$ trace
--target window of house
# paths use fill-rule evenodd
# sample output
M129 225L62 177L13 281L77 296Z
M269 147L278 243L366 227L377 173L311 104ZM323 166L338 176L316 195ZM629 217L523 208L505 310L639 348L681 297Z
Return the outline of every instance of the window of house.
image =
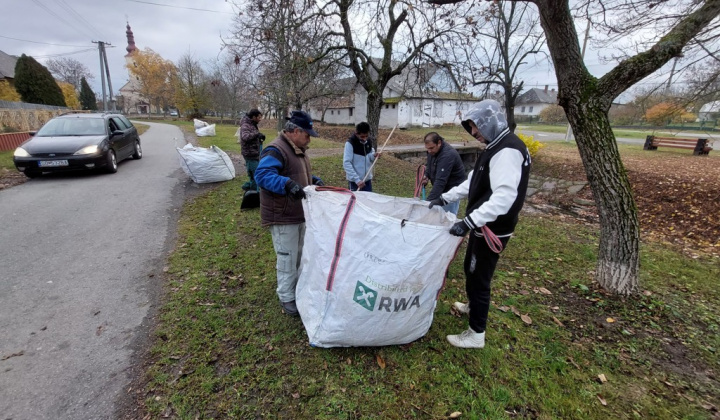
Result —
M396 104L393 104L392 107L394 110L396 108Z
M524 114L525 110L525 107L523 107L525 106L521 107L521 112L523 112Z
M442 118L443 114L443 105L444 107L443 101L434 101L433 106L433 117L438 118Z
M351 107L350 109L349 107L349 116L353 116L353 109L355 109Z
M331 111L331 115L334 115L334 111L332 109Z
M529 112L532 113L533 111L533 106L530 106L529 108Z

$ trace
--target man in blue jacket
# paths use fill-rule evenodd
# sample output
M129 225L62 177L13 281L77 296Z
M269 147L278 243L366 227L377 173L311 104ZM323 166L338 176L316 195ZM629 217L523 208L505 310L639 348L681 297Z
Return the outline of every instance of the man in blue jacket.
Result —
M436 132L429 132L424 139L424 144L427 151L427 159L424 179L422 184L426 185L428 181L432 183L432 188L427 197L428 202L434 200L440 197L440 195L461 184L466 178L464 165L458 152L450 145ZM459 201L455 201L444 205L443 209L456 215L459 209Z
M490 303L490 285L499 256L489 245L481 230L484 225L497 236L504 247L512 235L525 199L531 164L531 158L526 146L509 128L504 112L497 101L485 100L470 108L462 124L466 131L479 141L488 144L485 150L479 157L474 168L465 182L431 201L429 207L446 204L467 197L468 201L465 217L450 228L450 234L463 237L471 231L464 262L468 303L455 302L453 306L458 312L469 315L469 328L460 334L447 336L447 340L454 346L465 348L483 348L485 344L485 332Z
M305 229L304 211L301 200L306 197L303 188L311 184L320 186L324 185L321 179L311 175L310 160L306 153L311 137L317 137L310 115L302 111L293 111L281 133L262 151L259 164L255 173L256 181L260 188L261 225L270 227L273 244L277 258L276 269L278 285L276 291L285 314L295 316L299 315L295 301L295 290L298 280Z
M372 147L372 142L369 136L370 132L370 125L366 122L357 123L355 132L345 143L343 159L343 167L346 173L346 178L348 181L348 188L352 191L372 191L372 178L373 176L371 168L374 160L380 156Z

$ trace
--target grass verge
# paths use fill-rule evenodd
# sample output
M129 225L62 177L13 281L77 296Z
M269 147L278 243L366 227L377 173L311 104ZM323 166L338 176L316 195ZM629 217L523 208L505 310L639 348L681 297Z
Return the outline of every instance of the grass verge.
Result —
M717 261L684 258L673 250L650 242L642 247L642 286L645 293L628 299L605 294L591 282L597 248L597 226L536 214L525 214L496 271L486 348L480 351L455 349L444 340L446 334L464 331L468 322L450 312L452 301L465 299L461 256L450 267L446 289L441 293L432 327L426 336L404 347L311 349L301 321L282 314L275 293L275 258L269 232L260 227L258 210L240 212L243 176L223 184L186 204L179 225L179 240L167 267L167 294L155 334L143 397L146 409L153 418L288 418L353 419L446 418L459 411L464 418L605 419L609 418L702 419L718 414L720 389L717 378L720 314L717 284L720 268ZM399 196L411 196L416 166L388 157L376 166L375 192ZM331 185L345 185L340 155L313 159L314 172Z

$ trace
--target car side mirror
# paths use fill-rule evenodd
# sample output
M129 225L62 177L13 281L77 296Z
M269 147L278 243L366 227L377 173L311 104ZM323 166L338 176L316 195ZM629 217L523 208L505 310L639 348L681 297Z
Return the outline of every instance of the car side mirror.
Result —
M113 137L121 135L122 135L125 133L121 130L116 130L112 132L111 135Z
M37 131L30 131L27 133L31 136L35 136L37 133Z

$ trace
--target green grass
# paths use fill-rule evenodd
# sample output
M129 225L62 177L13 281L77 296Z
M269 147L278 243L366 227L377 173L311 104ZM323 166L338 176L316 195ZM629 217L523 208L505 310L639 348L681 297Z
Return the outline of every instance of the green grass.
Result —
M0 169L15 170L16 170L13 161L13 156L14 150L9 150L11 151L0 151Z
M591 282L598 242L596 228L537 215L524 215L497 268L485 350L453 349L443 337L466 329L467 321L449 313L453 301L465 299L462 259L464 247L450 267L446 287L441 295L429 333L410 345L373 348L310 348L301 320L281 314L276 294L275 257L269 232L260 226L259 211L240 211L243 177L238 177L187 203L180 218L178 243L168 262L166 294L155 334L145 388L146 408L152 418L271 418L356 419L445 418L457 410L470 419L605 419L609 418L706 419L713 415L702 404L719 405L720 386L711 374L718 361L720 313L717 284L720 273L720 262L688 259L658 244L642 245L642 289L649 293L627 299L606 295ZM387 156L376 166L375 191L390 195L411 197L416 166ZM345 186L340 155L313 159L314 172L331 185ZM217 141L232 148L232 128L218 127ZM499 309L510 305L533 320L529 326L512 312ZM596 378L603 373L609 382L602 384ZM539 293L540 287L548 289L552 295Z

